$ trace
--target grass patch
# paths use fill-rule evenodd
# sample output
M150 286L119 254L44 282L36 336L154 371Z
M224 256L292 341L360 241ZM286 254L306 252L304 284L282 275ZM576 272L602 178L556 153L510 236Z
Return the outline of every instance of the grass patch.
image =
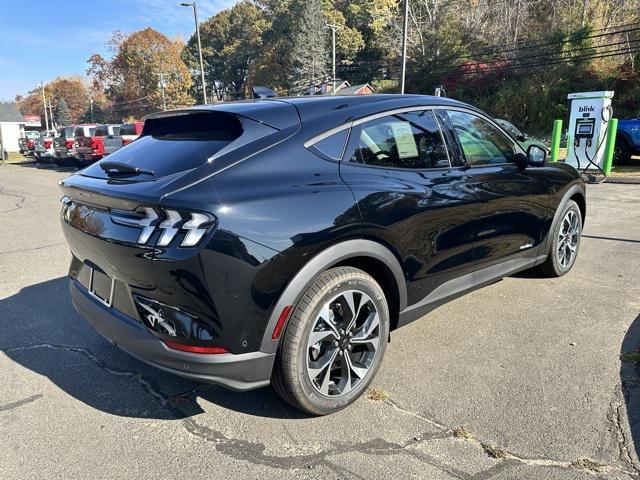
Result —
M454 437L460 439L467 439L471 438L471 433L466 430L464 426L461 426L454 429L453 432Z
M635 155L627 165L613 165L611 175L613 177L640 177L640 157ZM560 148L558 157L559 161L565 161L567 149L565 148Z
M482 447L485 453L490 457L496 459L505 459L507 456L506 452L499 448L489 444L482 443Z
M368 398L373 401L384 401L389 399L391 394L387 392L382 389L373 387L375 388L371 388L366 392L367 398Z
M25 161L33 161L33 158L28 158L17 152L9 152L8 154L8 158L5 163L17 163Z
M599 472L604 465L594 460L586 458L583 458L575 460L570 464L575 468L595 472Z

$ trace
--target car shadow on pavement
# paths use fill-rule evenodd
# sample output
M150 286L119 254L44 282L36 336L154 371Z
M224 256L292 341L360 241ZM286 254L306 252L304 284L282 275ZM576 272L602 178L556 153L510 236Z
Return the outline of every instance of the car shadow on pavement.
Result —
M55 163L38 162L34 160L35 161L30 161L20 162L13 164L25 168L39 169L42 170L49 170L57 172L74 172L80 169L74 164L63 164L59 165Z
M620 358L621 362L620 375L622 390L628 418L628 422L632 438L627 438L623 433L624 445L631 457L634 450L637 458L640 458L640 315L638 315L632 323L626 333L620 351ZM624 430L622 426L618 424L618 428L623 432ZM635 464L635 458L630 461Z
M66 277L62 277L22 288L18 293L0 300L0 351L17 364L35 373L46 377L68 395L98 410L118 416L163 419L180 419L204 413L206 402L214 404L206 407L214 415L225 414L225 409L256 416L279 418L308 418L278 398L270 387L241 393L210 385L205 385L164 372L133 358L104 339L77 314L72 306ZM17 383L24 385L38 384L27 380L28 374ZM20 368L10 364L11 369Z

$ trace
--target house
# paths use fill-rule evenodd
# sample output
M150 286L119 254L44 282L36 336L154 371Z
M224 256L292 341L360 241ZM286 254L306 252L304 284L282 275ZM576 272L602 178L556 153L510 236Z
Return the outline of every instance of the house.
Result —
M19 139L24 130L25 119L18 109L16 103L12 102L0 102L0 143L7 152L15 152L19 151L18 139Z
M336 79L336 95L365 95L374 93L374 90L369 83L354 85L352 86L347 80ZM318 84L310 87L310 92L304 94L319 95L331 95L333 90L333 82L323 82L322 84Z
M336 88L336 95L369 95L375 93L373 88L370 84L367 83L363 84L359 84L350 86L346 86L342 88Z

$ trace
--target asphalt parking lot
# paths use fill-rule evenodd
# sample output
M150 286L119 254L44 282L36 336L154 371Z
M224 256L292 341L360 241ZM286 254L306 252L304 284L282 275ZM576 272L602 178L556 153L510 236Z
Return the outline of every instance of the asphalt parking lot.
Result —
M445 305L424 318L394 333L384 363L368 394L347 410L324 418L308 418L286 405L268 388L241 394L184 380L144 365L103 340L72 308L67 289L68 250L58 224L59 192L57 181L71 172L22 164L0 166L0 474L3 479L46 478L221 478L229 479L312 478L529 479L640 478L637 454L640 444L640 371L634 361L640 359L640 322L640 185L595 185L588 188L588 215L579 257L572 273L560 279L547 280L527 273L511 277Z

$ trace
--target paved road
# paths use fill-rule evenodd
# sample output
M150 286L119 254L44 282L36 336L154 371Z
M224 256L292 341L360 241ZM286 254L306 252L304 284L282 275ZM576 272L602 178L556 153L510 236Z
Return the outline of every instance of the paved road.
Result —
M65 277L69 256L57 220L59 192L56 182L70 172L7 164L0 168L0 466L2 479L47 478L216 478L235 479L308 478L531 479L640 478L634 436L640 446L640 373L632 361L620 361L620 354L640 349L640 187L631 185L598 185L589 187L589 211L581 254L572 273L555 281L524 274L504 280L454 301L395 333L371 393L347 410L325 418L307 418L287 406L269 389L240 394L180 379L137 362L102 339L71 308Z

